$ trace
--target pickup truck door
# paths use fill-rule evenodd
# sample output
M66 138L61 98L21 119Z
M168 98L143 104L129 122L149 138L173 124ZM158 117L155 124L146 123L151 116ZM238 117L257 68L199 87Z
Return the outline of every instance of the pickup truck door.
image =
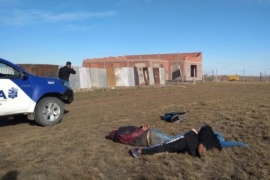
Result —
M0 64L0 115L11 115L16 114L33 112L34 108L32 107L35 102L34 103L29 95L31 95L32 89L31 79L29 78L24 79L20 77L20 72L13 68L4 64Z

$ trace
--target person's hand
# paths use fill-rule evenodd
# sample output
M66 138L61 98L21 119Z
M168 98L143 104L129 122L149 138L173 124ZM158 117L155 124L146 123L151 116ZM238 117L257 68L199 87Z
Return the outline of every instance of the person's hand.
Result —
M202 155L206 152L206 147L202 144L200 143L197 148L199 154Z
M143 125L142 127L143 131L145 131L149 129L149 125Z

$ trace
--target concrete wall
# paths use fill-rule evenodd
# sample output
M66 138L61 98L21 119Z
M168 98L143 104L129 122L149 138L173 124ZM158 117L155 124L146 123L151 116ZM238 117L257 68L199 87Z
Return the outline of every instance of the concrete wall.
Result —
M200 63L191 62L187 61L186 63L185 61L184 70L184 80L187 81L191 81L195 79L194 78L196 79L195 80L202 80L202 64ZM194 65L196 66L196 77L194 77L191 76L191 66Z
M101 88L105 88L107 86L106 75L106 69L94 68L89 68L90 76L90 80L93 88L94 87Z

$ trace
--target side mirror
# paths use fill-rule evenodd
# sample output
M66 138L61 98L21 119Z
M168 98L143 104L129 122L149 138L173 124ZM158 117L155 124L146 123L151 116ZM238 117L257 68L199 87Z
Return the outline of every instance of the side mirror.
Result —
M22 72L21 74L20 72L20 77L22 80L26 80L28 78L28 74L24 72Z

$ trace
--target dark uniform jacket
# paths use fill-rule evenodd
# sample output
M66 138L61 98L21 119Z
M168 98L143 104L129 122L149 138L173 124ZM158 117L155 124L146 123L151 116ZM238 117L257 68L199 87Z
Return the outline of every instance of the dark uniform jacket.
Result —
M59 78L64 80L69 81L69 78L70 74L76 74L76 71L73 69L66 66L62 67L59 69L58 78L59 76Z

